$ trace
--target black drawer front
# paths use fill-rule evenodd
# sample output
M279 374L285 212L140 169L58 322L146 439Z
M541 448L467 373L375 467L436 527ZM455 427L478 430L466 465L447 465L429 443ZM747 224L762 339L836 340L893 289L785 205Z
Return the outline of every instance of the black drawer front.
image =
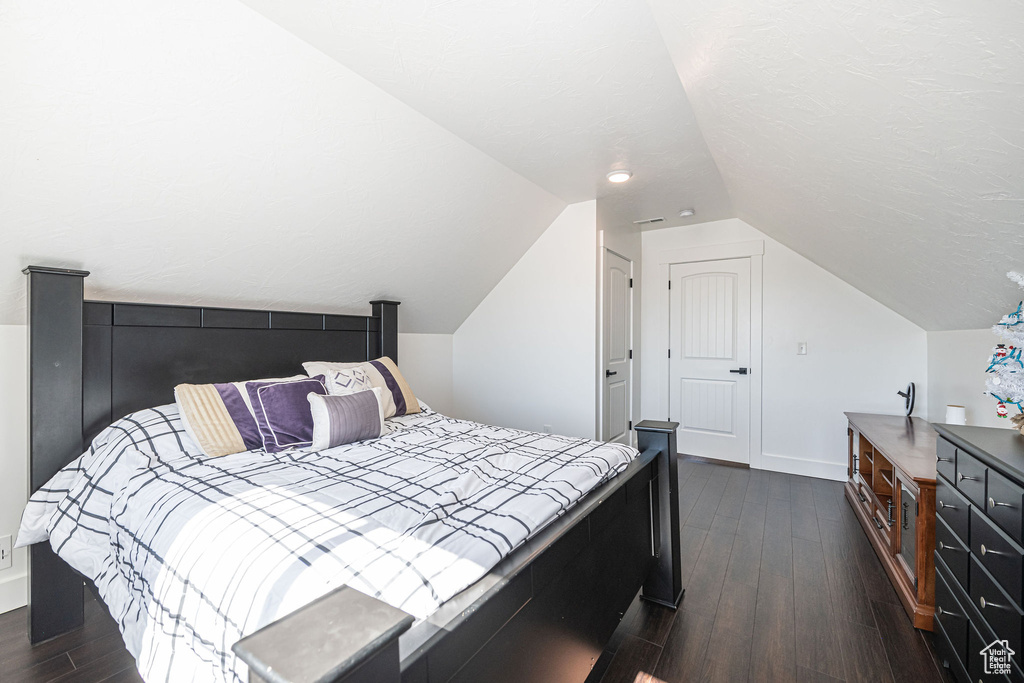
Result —
M1022 680L1020 669L1016 664L1018 656L1016 652L1009 656L1010 670L1009 674L986 673L986 664L985 651L991 645L1002 647L996 641L1000 639L982 624L976 625L972 622L969 628L968 641L969 660L968 665L968 680L972 682L985 683L1008 681L1018 682ZM988 665L993 668L1000 665L993 662Z
M976 558L972 556L970 571L970 594L973 606L996 634L998 638L1007 640L1011 649L1020 652L1022 614L1009 598L996 585Z
M935 541L936 555L942 559L960 585L966 591L969 585L968 581L969 561L970 554L968 549L949 528L940 517L936 520L935 535Z
M1018 542L1022 539L1021 533L1022 517L1022 502L1024 502L1024 490L994 470L989 469L987 491L986 512L992 520Z
M955 481L956 469L956 457L957 449L948 441L940 437L937 441L937 459L936 468L939 474L943 475L950 481Z
M957 489L963 493L974 505L984 508L985 502L986 467L979 461L962 450L957 450L956 467L957 472L955 482Z
M936 570L935 599L936 605L935 621L947 638L952 651L961 663L965 664L968 660L968 636L969 614L961 604L958 596L963 594L957 589L953 588L956 584L954 580L948 578L942 565L937 563Z
M1019 607L1021 603L1022 563L1022 550L1005 534L996 528L991 521L974 509L971 515L971 548L976 560L986 567L996 581Z
M969 501L945 480L939 476L936 487L936 507L937 515L947 523L952 530L964 544L969 543L969 511L970 505Z
M948 635L943 629L942 624L936 620L934 626L934 637L933 641L937 657L942 664L946 666L953 675L954 680L958 682L970 680L968 676L966 668L963 663L959 660L954 647L950 642Z

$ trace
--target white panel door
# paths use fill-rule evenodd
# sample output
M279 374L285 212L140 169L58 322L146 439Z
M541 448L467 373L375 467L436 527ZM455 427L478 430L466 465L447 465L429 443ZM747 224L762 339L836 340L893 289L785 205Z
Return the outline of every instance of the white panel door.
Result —
M631 320L631 262L610 251L605 250L603 281L603 348L602 389L603 393L602 440L630 444L631 398Z
M671 265L670 270L670 349L669 353L670 393L669 398L671 420L679 422L677 436L679 453L742 463L750 463L750 391L751 341L750 258Z

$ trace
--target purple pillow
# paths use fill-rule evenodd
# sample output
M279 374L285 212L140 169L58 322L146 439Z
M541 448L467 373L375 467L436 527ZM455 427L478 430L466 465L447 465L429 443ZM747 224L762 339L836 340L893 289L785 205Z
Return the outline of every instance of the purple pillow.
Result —
M247 382L245 386L262 440L264 449L270 454L294 448L302 448L311 446L313 434L313 419L307 395L311 393L327 395L323 374L307 379L291 381L257 382Z

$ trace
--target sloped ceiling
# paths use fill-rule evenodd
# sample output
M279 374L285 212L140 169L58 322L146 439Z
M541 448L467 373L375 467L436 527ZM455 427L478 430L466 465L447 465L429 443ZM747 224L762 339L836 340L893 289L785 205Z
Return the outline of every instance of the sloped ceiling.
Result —
M91 269L86 291L91 297L359 312L376 296L401 298L403 330L453 332L568 202L597 198L599 225L615 229L659 215L673 226L737 215L927 329L984 328L1019 294L1002 273L1024 266L1024 8L1007 0L898 5L860 0L844 3L684 0L473 2L469 0L382 2L254 0L8 1L0 11L0 323L24 321L22 266L35 262ZM611 168L629 168L635 177L622 187L604 180ZM689 206L698 210L691 220L677 218Z
M566 203L235 0L101 1L11 0L0 5L0 311L0 323L24 322L24 265L32 263L88 268L87 295L97 298L368 313L368 301L379 296L400 299L403 332L452 332L561 211Z
M649 0L701 128L730 193L737 215L928 330L984 327L992 325L1021 292L1003 276L1007 270L1024 268L1024 5L1006 0L992 2L896 3L861 0L839 3L757 0Z
M649 8L643 0L607 2L529 0L507 3L449 0L339 2L335 0L241 0L531 181L569 203L598 198L599 225L630 227L635 220L657 216L677 219L680 208L697 208L696 222L733 216L728 195L698 127ZM605 176L613 168L629 168L635 175L625 187L609 184Z

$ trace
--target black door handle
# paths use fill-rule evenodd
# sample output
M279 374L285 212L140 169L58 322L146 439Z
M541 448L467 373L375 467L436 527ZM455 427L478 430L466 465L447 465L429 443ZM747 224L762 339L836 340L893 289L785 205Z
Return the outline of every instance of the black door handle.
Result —
M738 369L733 369L729 371L731 373L743 375L747 375L748 373L748 368L744 367L742 367Z
M614 371L606 370L606 377L608 377L613 376L617 374L617 371Z

